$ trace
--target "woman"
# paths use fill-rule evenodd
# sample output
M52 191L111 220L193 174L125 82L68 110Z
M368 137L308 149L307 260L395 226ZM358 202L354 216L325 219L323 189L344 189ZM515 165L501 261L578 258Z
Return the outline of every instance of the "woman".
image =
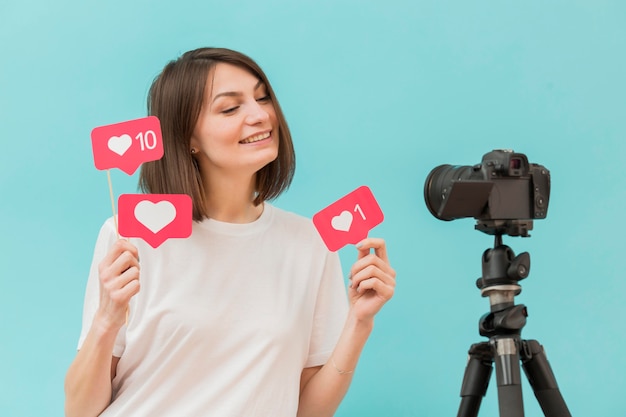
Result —
M372 330L374 317L395 290L395 273L388 261L384 240L369 237L358 244L358 259L351 268L347 302L338 255L327 250L308 219L281 210L267 203L289 187L294 171L295 157L288 127L272 88L262 70L249 57L228 49L203 48L188 52L167 65L151 86L148 101L149 113L160 118L163 134L164 158L141 166L140 186L147 193L184 193L192 196L195 221L190 239L170 239L154 250L140 240L117 239L113 219L109 219L100 230L88 283L79 351L66 376L66 416L174 416L254 417L332 416L347 391L361 351Z

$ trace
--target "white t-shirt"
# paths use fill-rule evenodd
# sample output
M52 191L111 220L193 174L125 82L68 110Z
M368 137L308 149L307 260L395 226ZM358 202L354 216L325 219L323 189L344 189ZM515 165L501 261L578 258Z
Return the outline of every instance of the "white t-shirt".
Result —
M139 251L141 270L141 291L131 300L129 322L119 331L113 355L121 358L113 384L113 402L100 416L148 417L167 416L186 417L294 417L298 407L300 375L303 368L324 364L332 352L345 322L348 305L338 254L327 251L310 220L265 204L262 216L250 224L231 224L209 219L193 224L192 236L187 239L170 239L155 249L138 239L130 239ZM82 330L78 347L82 346L98 306L98 264L117 238L112 217L102 227L97 242L86 292Z

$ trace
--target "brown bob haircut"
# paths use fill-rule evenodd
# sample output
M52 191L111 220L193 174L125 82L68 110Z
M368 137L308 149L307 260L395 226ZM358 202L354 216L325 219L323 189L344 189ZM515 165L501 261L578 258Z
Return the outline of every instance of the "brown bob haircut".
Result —
M203 105L208 76L218 63L226 63L240 67L248 71L264 83L273 104L279 125L279 149L277 158L257 172L255 205L277 197L290 186L295 170L295 154L290 132L282 110L267 77L259 66L249 57L239 52L223 48L199 48L185 53L176 60L169 62L153 82L148 95L148 114L155 116L160 120L163 140L164 154L160 160L142 163L139 180L139 187L144 192L154 194L186 194L192 197L193 205L193 219L198 222L208 217L205 205L205 194L198 164L190 152L190 141Z

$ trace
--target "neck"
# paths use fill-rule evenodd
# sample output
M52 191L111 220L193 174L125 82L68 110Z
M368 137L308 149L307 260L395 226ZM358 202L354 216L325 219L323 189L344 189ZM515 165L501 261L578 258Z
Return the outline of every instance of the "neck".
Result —
M233 223L249 223L258 219L263 211L263 204L255 206L253 202L255 195L255 175L251 178L232 178L234 177L221 178L215 181L211 181L205 178L206 205L209 218L224 222Z

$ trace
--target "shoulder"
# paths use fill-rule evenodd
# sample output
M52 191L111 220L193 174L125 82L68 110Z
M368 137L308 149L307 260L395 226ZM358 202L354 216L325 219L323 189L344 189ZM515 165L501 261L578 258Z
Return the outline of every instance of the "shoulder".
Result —
M312 220L296 213L288 211L268 204L268 208L271 212L274 224L297 231L312 233L316 232Z
M284 223L288 223L293 225L297 225L303 227L307 227L312 224L312 221L308 218L301 215L266 203L268 208L272 211L272 215L276 218L275 219Z
M110 217L105 220L101 226L100 233L113 234L117 234L116 226L117 222L117 217Z
M103 244L108 245L117 240L117 236L116 219L111 216L102 223L98 233L97 242Z
M108 217L102 224L99 231L97 239L96 244L97 249L108 251L111 246L117 241L121 238L125 239L134 244L136 244L139 239L130 238L120 235L118 231L118 224L117 217Z
M321 249L325 247L321 238L314 226L312 220L299 214L270 205L268 206L272 213L274 230L287 235L296 241L301 240L306 241L315 246L319 246Z

